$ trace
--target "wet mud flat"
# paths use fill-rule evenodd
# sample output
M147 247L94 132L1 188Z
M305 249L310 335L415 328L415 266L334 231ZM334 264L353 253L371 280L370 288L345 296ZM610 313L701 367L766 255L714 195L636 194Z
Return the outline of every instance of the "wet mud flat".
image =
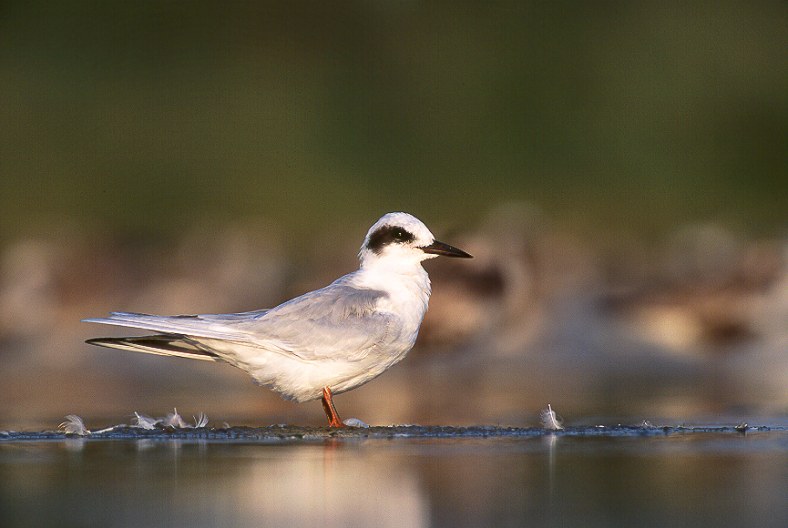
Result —
M655 425L645 423L640 425L588 426L566 427L558 430L534 427L468 426L436 426L404 425L336 428L287 425L274 425L262 427L237 426L220 428L208 427L179 427L158 426L151 429L122 425L82 434L69 433L57 430L34 432L0 431L0 442L56 440L75 438L102 440L170 440L272 442L319 442L325 440L384 439L463 439L506 438L510 439L540 437L608 437L612 438L705 435L711 434L736 436L757 433L785 433L788 442L788 426L749 425L745 423L734 425Z

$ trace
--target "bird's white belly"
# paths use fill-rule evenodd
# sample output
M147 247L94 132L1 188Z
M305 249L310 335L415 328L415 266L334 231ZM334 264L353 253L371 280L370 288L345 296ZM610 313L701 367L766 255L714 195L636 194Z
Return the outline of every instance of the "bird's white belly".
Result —
M402 360L413 345L415 334L412 340L400 340L371 349L363 358L351 360L335 356L329 356L304 360L293 354L272 351L257 347L233 343L206 340L202 342L212 348L226 362L248 373L257 384L267 387L279 393L285 398L301 402L317 399L321 397L323 387L330 387L335 394L351 390L377 377L390 367Z
M381 341L363 350L343 350L339 347L331 353L311 351L303 358L296 353L266 348L264 341L258 346L219 340L199 340L214 351L225 361L249 373L257 384L271 388L286 398L302 402L320 398L324 387L329 387L333 393L341 393L355 388L373 379L395 364L402 360L414 344L427 307L430 289L426 273L418 274L418 281L411 278L393 287L389 278L387 295L378 300L376 311L393 315L386 337Z

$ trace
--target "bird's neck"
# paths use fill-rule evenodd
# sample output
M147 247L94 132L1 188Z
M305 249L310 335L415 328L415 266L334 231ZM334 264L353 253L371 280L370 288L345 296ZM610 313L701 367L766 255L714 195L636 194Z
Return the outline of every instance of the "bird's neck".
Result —
M391 302L397 305L422 313L426 310L431 291L429 276L420 263L414 263L410 265L388 266L381 263L363 265L357 274L361 284L365 287L386 292Z

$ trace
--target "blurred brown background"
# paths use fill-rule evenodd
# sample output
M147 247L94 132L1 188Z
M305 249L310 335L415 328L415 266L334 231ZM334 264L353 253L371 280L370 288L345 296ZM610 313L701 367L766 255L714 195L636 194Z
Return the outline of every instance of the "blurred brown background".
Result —
M783 2L624 3L449 2L231 3L189 2L9 2L0 3L0 419L1 428L51 427L69 412L93 421L126 421L133 410L161 416L175 406L185 415L205 411L215 423L323 423L320 405L286 403L229 367L104 350L82 344L85 338L119 333L78 320L115 310L172 313L240 311L272 306L356 268L355 254L368 227L386 211L405 210L423 219L439 237L476 255L470 262L429 262L434 294L418 344L404 362L366 386L336 398L341 413L373 423L533 424L548 401L572 423L587 423L599 417L682 420L788 414L788 186L786 180L788 132L788 9Z

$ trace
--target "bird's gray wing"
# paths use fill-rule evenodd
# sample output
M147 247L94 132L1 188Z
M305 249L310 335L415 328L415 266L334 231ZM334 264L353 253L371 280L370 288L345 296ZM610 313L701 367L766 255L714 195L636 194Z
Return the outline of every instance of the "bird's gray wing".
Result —
M253 340L261 347L288 352L304 359L327 358L335 354L350 360L363 358L374 348L385 341L396 324L393 314L378 311L378 301L387 294L377 290L358 288L338 281L325 288L301 296L279 306L252 320L239 322L238 326L254 336Z
M324 288L305 294L272 309L232 314L210 314L167 316L122 312L114 312L107 318L91 318L83 321L149 330L165 334L175 334L192 337L198 342L203 339L236 342L309 359L341 353L344 358L363 357L374 347L385 340L395 320L392 315L376 311L377 302L386 294L376 290L358 288L345 284L341 279Z
M218 314L163 316L137 313L121 312L112 312L108 318L96 318L84 319L83 322L89 322L149 330L166 334L176 334L230 341L247 341L250 336L236 323L245 319L241 314Z

